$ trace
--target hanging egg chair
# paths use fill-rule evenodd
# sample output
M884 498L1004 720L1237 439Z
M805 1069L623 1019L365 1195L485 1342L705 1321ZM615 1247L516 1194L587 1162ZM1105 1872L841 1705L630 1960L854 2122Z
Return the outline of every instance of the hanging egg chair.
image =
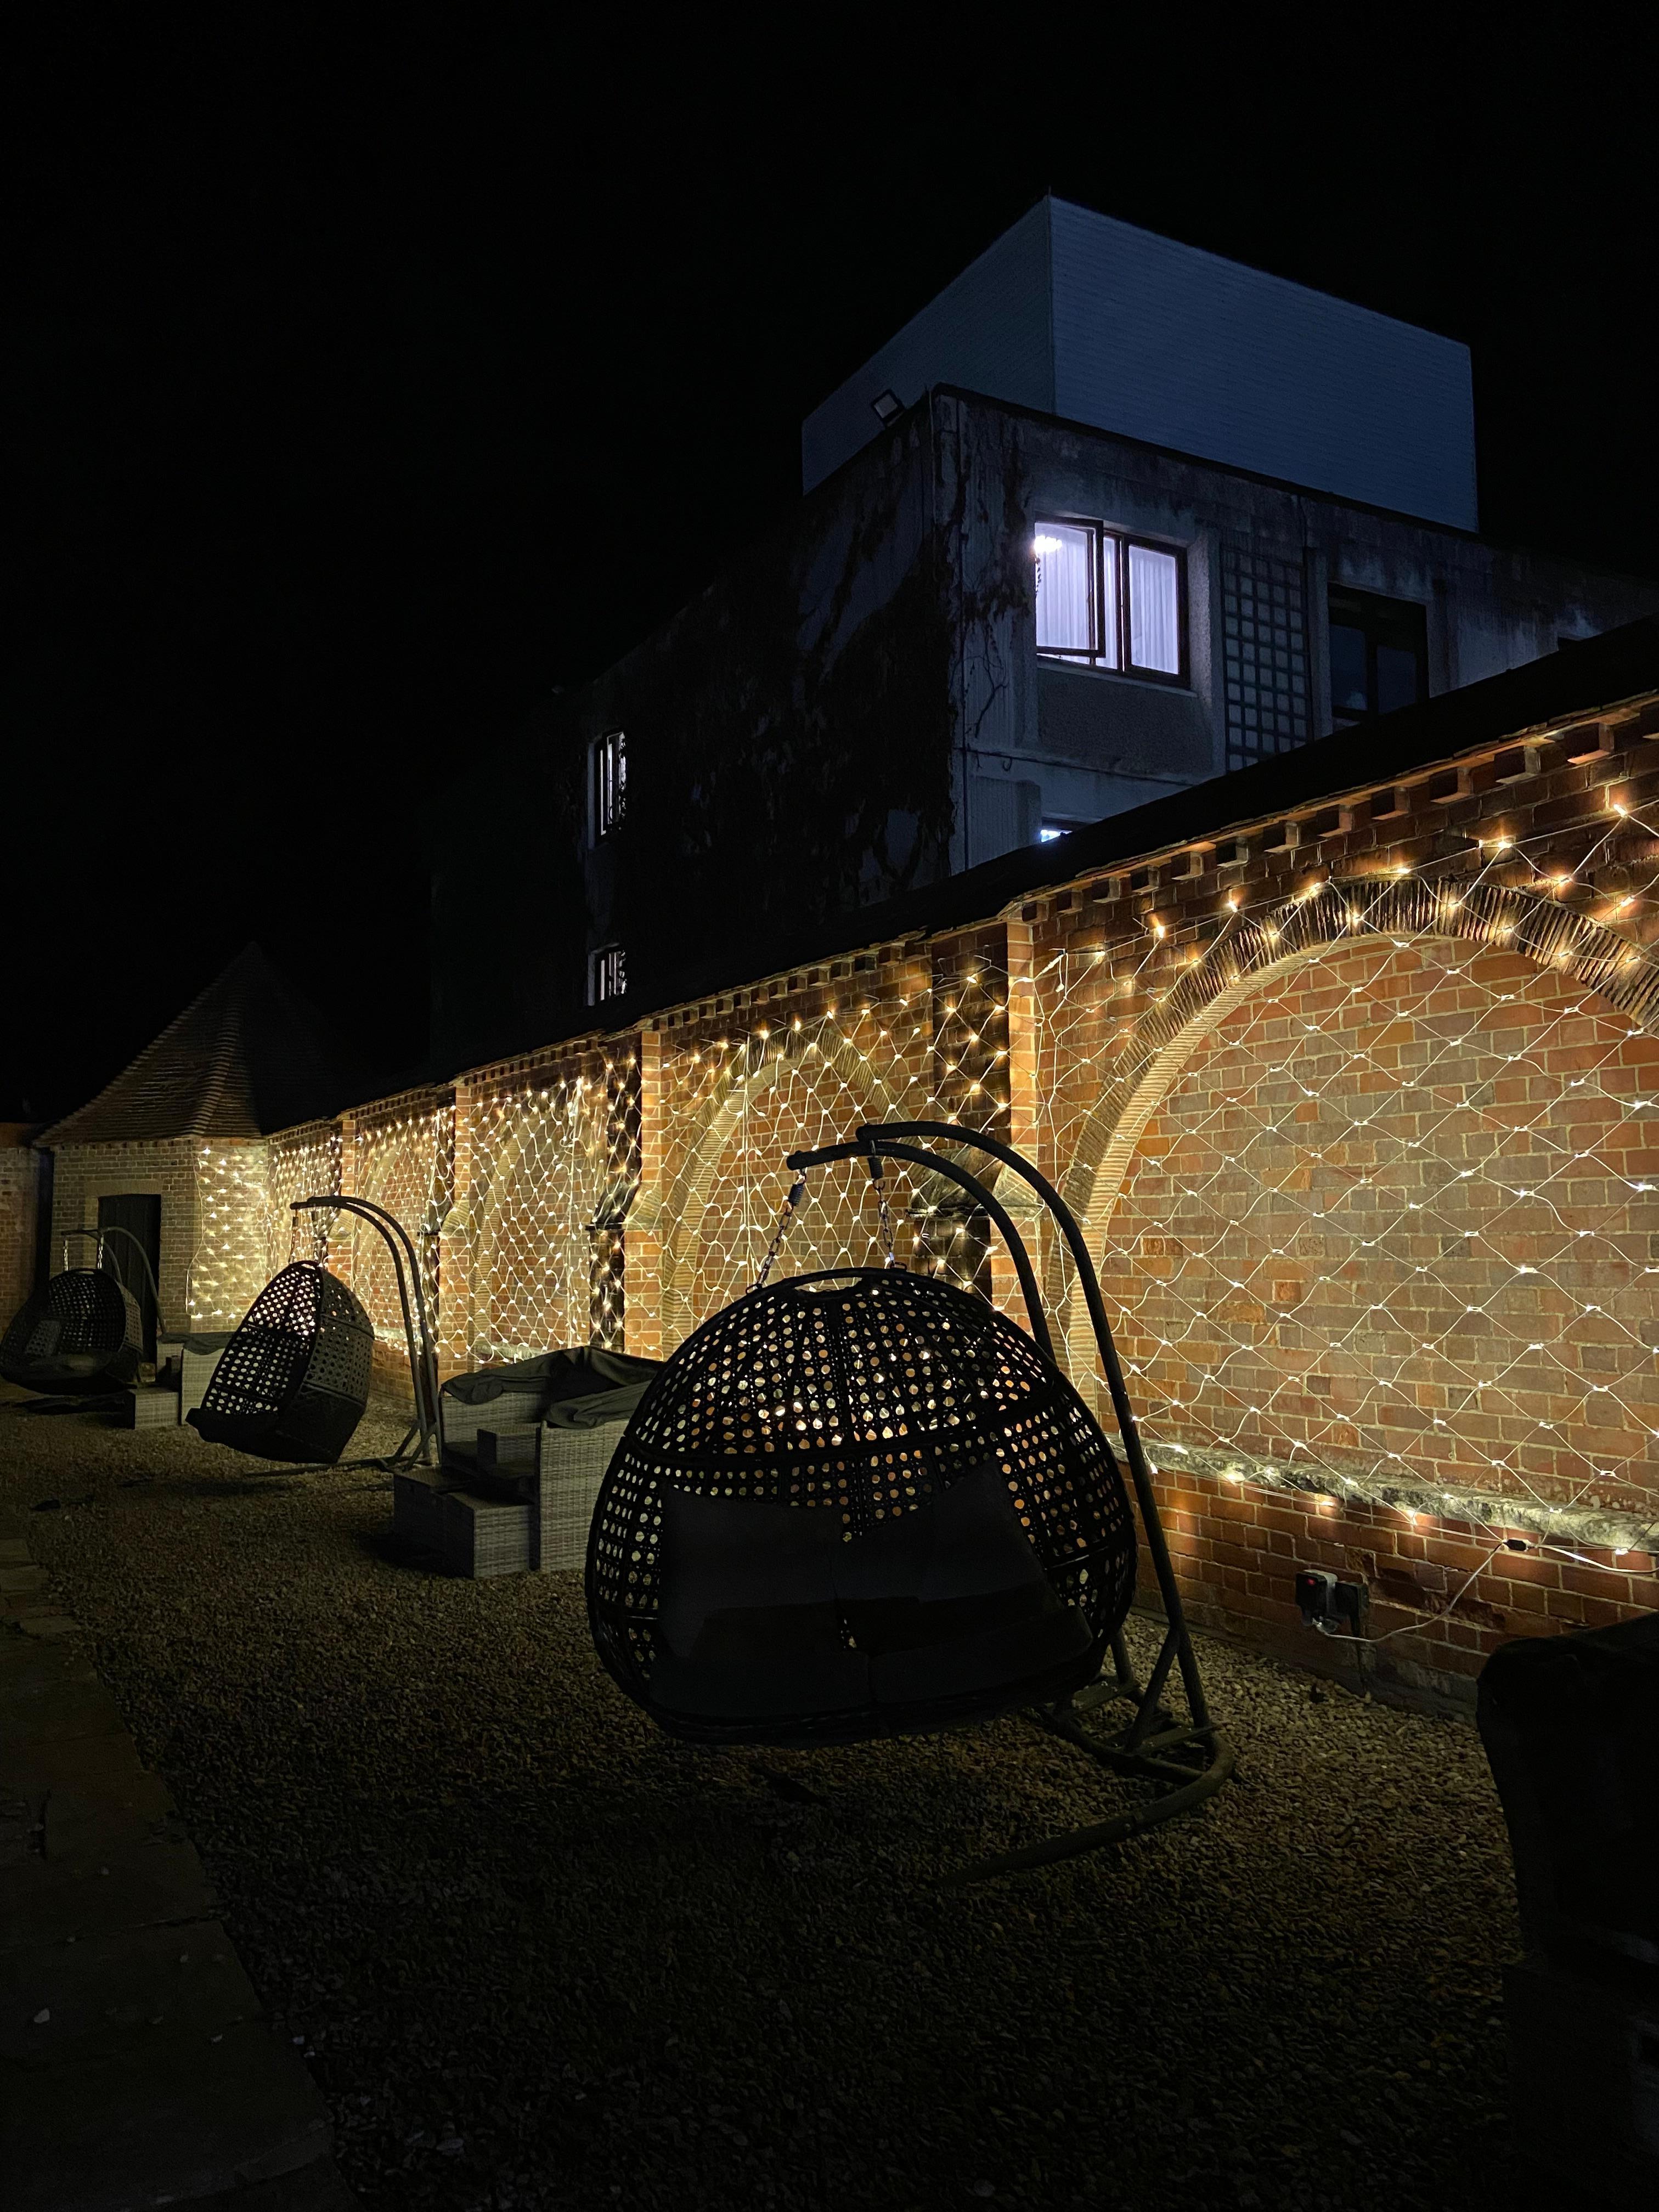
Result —
M1133 1594L1136 1539L1125 1487L1106 1439L1073 1389L1026 1334L992 1306L939 1279L890 1267L793 1277L754 1291L706 1323L673 1355L624 1433L595 1509L587 1565L591 1622L601 1660L624 1690L672 1735L707 1742L823 1743L917 1732L1061 1699L1096 1676Z
M0 1378L24 1389L67 1397L86 1396L124 1388L137 1381L143 1347L143 1321L138 1302L112 1272L100 1267L62 1270L20 1310L0 1340Z
M203 1437L263 1459L327 1464L337 1459L356 1429L368 1405L374 1334L367 1313L350 1289L318 1261L294 1261L283 1268L261 1291L221 1353L202 1402L186 1418Z
M969 1881L1013 1872L1116 1843L1195 1808L1220 1789L1232 1770L1232 1749L1211 1716L1151 1477L1091 1255L1077 1218L1046 1178L1000 1139L949 1122L864 1124L852 1139L789 1155L795 1176L753 1289L686 1340L646 1394L614 1455L593 1512L586 1571L590 1626L602 1664L663 1729L691 1743L815 1746L946 1729L1018 1709L1100 1767L1154 1792L1100 1820L985 1857L949 1878ZM1056 1232L1090 1320L1164 1626L1144 1684L1121 1632L1136 1583L1137 1529L1114 1449L1059 1366L1032 1257L1007 1206L958 1157L977 1152L1033 1192ZM963 1192L1007 1248L1025 1307L1029 1334L981 1297L897 1265L882 1176L888 1160L922 1170ZM812 1169L861 1158L877 1195L888 1264L766 1281ZM1128 1709L1122 1729L1103 1735L1084 1718L1111 1705ZM1163 1702L1178 1680L1185 1717Z

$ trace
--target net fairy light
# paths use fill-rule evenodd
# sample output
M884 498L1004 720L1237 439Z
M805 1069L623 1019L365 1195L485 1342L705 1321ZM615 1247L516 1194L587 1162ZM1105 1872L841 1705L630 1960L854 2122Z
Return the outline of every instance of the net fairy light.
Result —
M373 1202L392 1214L408 1231L415 1247L428 1313L436 1324L441 1302L441 1234L453 1198L454 1112L453 1099L431 1100L423 1095L397 1099L353 1115L343 1147L351 1194ZM377 1340L404 1356L404 1324L392 1253L383 1237L351 1215L336 1216L329 1230L331 1248L371 1320ZM339 1189L339 1180L319 1189Z
M467 1095L468 1153L465 1218L454 1227L455 1240L465 1243L471 1291L468 1350L474 1364L527 1358L555 1346L618 1341L623 1331L623 1228L639 1173L638 1054L622 1048L586 1054L575 1063L484 1080Z
M1429 862L1379 850L1360 874L1310 866L1272 890L1231 889L1196 916L1177 878L1119 881L1106 909L1134 923L1091 945L1030 932L1030 962L1009 979L1012 924L895 955L844 981L799 976L670 1016L655 1034L647 1103L638 1040L592 1041L466 1079L452 1109L389 1101L353 1116L346 1142L327 1124L270 1139L265 1182L228 1146L202 1147L203 1240L191 1310L198 1326L229 1325L264 1232L265 1272L288 1256L290 1199L353 1182L420 1238L429 1297L449 1292L446 1342L469 1365L570 1344L628 1342L629 1297L652 1299L665 1352L752 1283L787 1188L786 1154L843 1139L866 1120L954 1119L1012 1137L1054 1177L1085 1222L1149 1438L1165 1468L1392 1512L1402 1530L1437 1517L1529 1536L1564 1557L1645 1551L1656 1514L1656 1285L1659 1256L1659 975L1643 947L1659 927L1659 834L1613 794L1587 853L1495 829ZM939 1182L888 1170L896 1258L1010 1302L983 1226ZM791 1231L783 1265L799 1272L870 1261L876 1222L861 1169L823 1176ZM1087 1390L1095 1373L1064 1254L1042 1237L1038 1250L1073 1379ZM339 1247L383 1336L398 1319L374 1255Z
M662 1108L664 1153L672 1164L663 1200L662 1316L665 1344L675 1343L754 1282L788 1180L782 1164L788 1152L836 1142L862 1121L933 1112L939 1106L934 1006L925 992L838 998L780 1017L758 1013L745 1034L699 1038L675 1054L666 1075ZM870 1261L874 1224L863 1170L828 1170L790 1235L786 1269L798 1273ZM958 1243L938 1231L939 1206L908 1174L890 1170L887 1182L897 1260L957 1277Z
M1659 1513L1653 1473L1659 1413L1653 1340L1659 1217L1659 1042L1646 1025L1659 994L1654 969L1610 919L1590 878L1626 825L1653 834L1620 807L1610 830L1573 870L1552 869L1506 838L1431 865L1336 882L1320 871L1291 892L1248 908L1232 894L1204 942L1185 943L1154 921L1140 938L1053 955L1034 979L1042 1147L1085 1219L1130 1377L1166 1468L1386 1506L1531 1534L1559 1549L1570 1528L1615 1552L1642 1547ZM1088 1358L1061 1253L1048 1253L1050 1284L1066 1306L1074 1366ZM1653 909L1653 874L1619 890L1618 920Z

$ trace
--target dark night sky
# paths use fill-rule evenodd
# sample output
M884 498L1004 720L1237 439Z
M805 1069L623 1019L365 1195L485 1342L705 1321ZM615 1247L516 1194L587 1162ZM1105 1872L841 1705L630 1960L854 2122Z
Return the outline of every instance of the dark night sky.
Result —
M7 994L0 1045L0 1118L66 1111L102 1083L252 936L390 1069L410 1068L424 1044L422 822L443 819L446 763L479 754L548 690L603 666L797 495L800 416L1045 190L1464 338L1474 348L1485 530L1651 574L1659 467L1651 334L1653 14L1632 9L1575 20L1571 46L1440 12L1372 14L1312 75L1307 24L1222 36L1214 15L1158 11L1152 32L1045 56L1052 17L1020 14L997 36L945 15L888 38L878 16L815 57L664 46L636 14L617 49L574 44L570 10L399 12L347 6L57 11L9 63L15 167L5 234L7 736L3 793Z

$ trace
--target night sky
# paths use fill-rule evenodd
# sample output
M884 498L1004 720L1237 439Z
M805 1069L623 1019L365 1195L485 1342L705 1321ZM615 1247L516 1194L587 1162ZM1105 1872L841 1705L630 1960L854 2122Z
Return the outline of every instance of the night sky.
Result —
M662 43L658 17L618 13L623 43L579 45L571 10L410 12L341 7L55 10L8 59L14 173L6 234L7 697L3 857L6 948L0 1119L50 1117L82 1103L252 937L393 1077L416 1072L425 1047L425 837L463 832L447 802L456 762L484 760L548 689L596 672L707 580L727 554L798 497L800 417L1045 190L1462 338L1474 348L1484 530L1651 575L1659 471L1651 313L1653 12L1619 9L1546 36L1402 9L1372 14L1310 75L1310 17L1265 35L1253 10L1236 41L1169 9L1079 46L1061 15L1017 10L1000 36L945 13L911 33L874 15L769 19L764 52Z

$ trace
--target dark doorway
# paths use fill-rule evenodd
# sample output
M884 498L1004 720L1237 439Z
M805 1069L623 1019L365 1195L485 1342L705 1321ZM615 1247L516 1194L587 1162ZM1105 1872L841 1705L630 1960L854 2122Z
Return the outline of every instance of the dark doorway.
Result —
M122 1194L100 1197L98 1223L100 1232L113 1228L126 1233L107 1238L103 1253L104 1264L114 1273L137 1300L143 1318L144 1359L153 1362L156 1355L157 1307L149 1277L159 1281L161 1198L151 1194ZM128 1237L135 1240L149 1264L149 1276Z

